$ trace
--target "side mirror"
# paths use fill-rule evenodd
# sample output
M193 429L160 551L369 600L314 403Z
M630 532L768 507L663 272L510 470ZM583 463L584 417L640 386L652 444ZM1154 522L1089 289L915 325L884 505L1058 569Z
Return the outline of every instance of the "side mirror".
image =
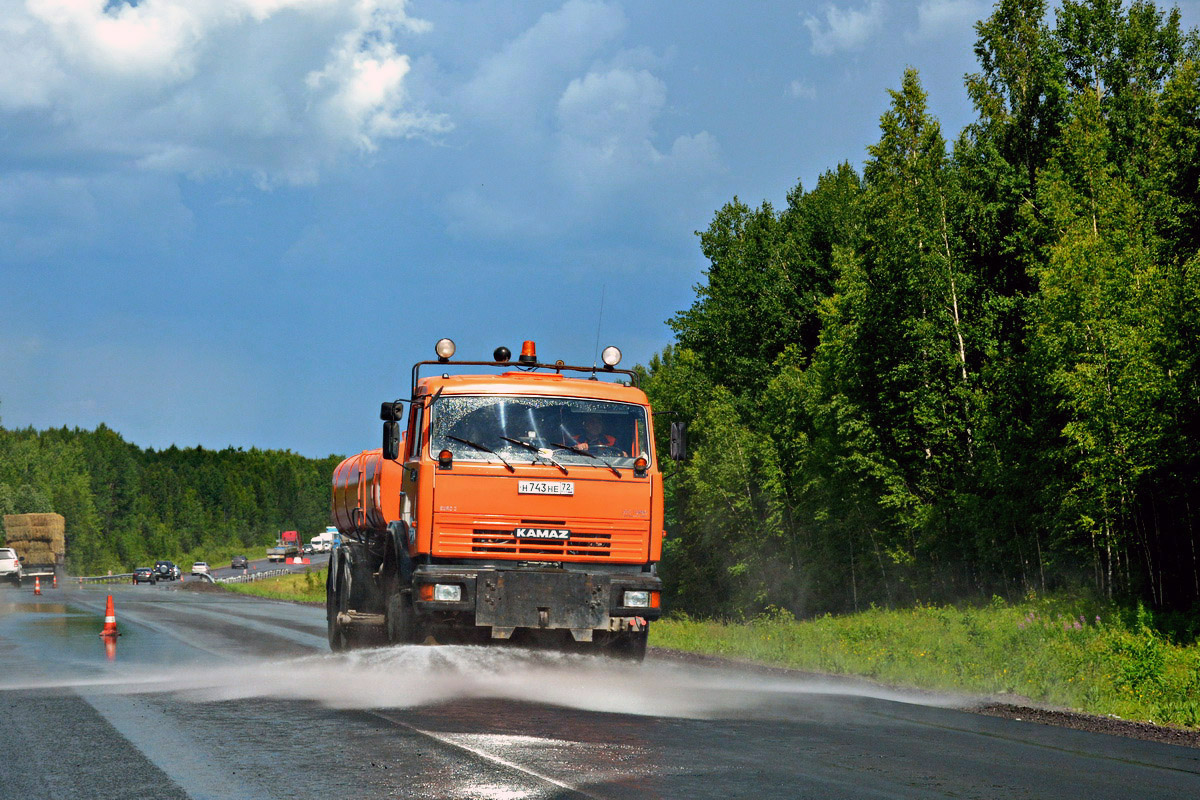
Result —
M402 420L404 417L402 400L381 403L380 419L387 422Z
M687 423L683 422L672 422L670 428L670 442L669 457L673 460L678 462L687 458Z
M386 421L383 426L383 440L382 444L383 458L389 460L397 460L400 454L400 432L399 423L395 421Z

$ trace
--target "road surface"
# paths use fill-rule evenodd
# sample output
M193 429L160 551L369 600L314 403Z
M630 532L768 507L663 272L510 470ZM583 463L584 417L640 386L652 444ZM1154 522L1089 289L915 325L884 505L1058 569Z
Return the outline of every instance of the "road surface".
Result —
M475 798L1016 798L1179 798L1200 796L1200 750L970 714L953 708L961 700L896 693L849 683L757 675L737 668L680 663L652 654L642 666L500 647L398 647L333 655L326 646L323 609L162 585L60 588L34 598L30 587L0 589L0 798ZM111 661L99 636L106 595L112 592L121 634Z

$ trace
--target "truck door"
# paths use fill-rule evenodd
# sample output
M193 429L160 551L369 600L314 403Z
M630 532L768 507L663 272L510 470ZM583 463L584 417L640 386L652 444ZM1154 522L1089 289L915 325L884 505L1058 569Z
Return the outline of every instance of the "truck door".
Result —
M411 403L404 455L404 471L401 483L400 518L409 529L409 552L415 554L418 519L417 514L419 491L419 463L424 444L424 425L425 397L419 402Z

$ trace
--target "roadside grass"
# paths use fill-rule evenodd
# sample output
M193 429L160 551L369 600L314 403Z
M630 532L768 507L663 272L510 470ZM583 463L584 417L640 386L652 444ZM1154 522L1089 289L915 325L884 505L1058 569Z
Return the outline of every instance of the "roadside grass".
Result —
M1155 629L1150 613L1141 608L1125 609L1076 598L1032 596L1014 605L997 598L983 607L925 606L896 610L872 609L861 613L799 621L780 609L744 623L705 622L679 614L653 624L650 643L658 647L722 656L811 671L868 677L889 684L991 695L1010 695L1044 704L1121 718L1200 728L1200 644L1179 644Z
M234 592L268 598L301 602L325 602L325 567L316 570L306 569L304 573L291 574L244 583L221 583L222 587Z

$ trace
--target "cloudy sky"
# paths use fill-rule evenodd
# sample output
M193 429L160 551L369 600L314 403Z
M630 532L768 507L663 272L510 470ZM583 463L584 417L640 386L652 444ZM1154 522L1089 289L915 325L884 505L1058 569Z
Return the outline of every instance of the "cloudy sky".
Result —
M429 357L439 336L455 338L462 357L488 358L494 346L536 339L542 359L593 364L597 342L621 346L627 363L644 362L671 340L665 320L690 304L705 265L694 234L731 198L781 205L788 190L845 161L860 165L905 66L917 67L948 137L973 118L961 77L974 69L973 24L991 11L988 0L854 0L830 3L619 0L0 0L0 422L6 427L96 426L104 422L140 446L281 447L314 457L377 446L379 401L406 395L412 362ZM1180 3L1187 25L1200 23L1200 0Z

